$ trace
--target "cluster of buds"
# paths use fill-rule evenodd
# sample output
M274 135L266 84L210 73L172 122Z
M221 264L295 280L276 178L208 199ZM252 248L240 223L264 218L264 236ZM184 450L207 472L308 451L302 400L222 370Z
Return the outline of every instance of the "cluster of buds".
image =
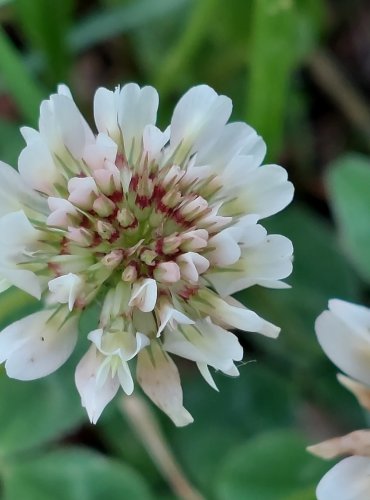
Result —
M178 425L185 425L193 419L184 407L178 369L169 354L175 354L194 361L207 382L216 388L209 366L233 377L239 374L235 362L242 359L243 351L238 338L227 329L239 329L277 337L279 329L233 299L231 294L253 285L281 288L287 286L280 281L291 273L292 244L281 235L268 235L258 221L279 211L292 200L293 188L284 169L276 165L260 166L266 151L264 141L245 123L227 123L232 110L231 101L205 85L191 88L177 104L169 127L163 132L155 126L159 98L155 89L129 84L112 92L102 87L96 92L94 106L97 135L92 131L78 110L67 88L63 86L41 105L39 131L23 127L22 132L27 144L19 159L18 172L1 163L0 212L0 271L3 289L13 284L44 302L44 309L7 327L0 335L0 355L9 376L25 380L47 375L64 363L77 342L79 314L94 303L101 304L100 321L88 335L91 345L76 368L76 384L91 421L95 422L120 387L129 395L134 389L132 366L136 359L136 379L146 394Z

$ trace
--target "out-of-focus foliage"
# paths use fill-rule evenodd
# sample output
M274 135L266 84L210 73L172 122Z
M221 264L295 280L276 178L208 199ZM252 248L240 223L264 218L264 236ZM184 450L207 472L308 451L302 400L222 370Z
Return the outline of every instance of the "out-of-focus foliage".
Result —
M266 225L270 231L287 235L295 245L294 273L288 280L292 289L276 291L252 288L238 295L241 301L283 328L279 340L266 339L254 334L240 334L246 354L238 380L215 374L220 393L213 392L186 363L182 367L185 402L196 422L185 429L176 429L164 416L156 413L162 430L184 473L206 499L291 500L313 500L315 485L330 465L309 457L303 449L308 443L364 425L363 415L351 396L336 383L335 371L319 348L314 335L314 321L332 296L367 304L370 278L370 171L369 145L370 115L370 76L366 62L370 48L370 37L361 20L370 14L368 2L357 0L228 0L65 0L1 0L0 13L0 159L15 166L23 143L18 126L37 124L39 103L61 82L68 82L80 106L91 120L91 99L96 88L134 81L156 85L161 94L160 122L166 123L176 100L190 85L205 82L234 99L233 120L248 120L268 143L268 161L284 164L296 186L295 204ZM9 380L0 367L0 498L15 500L122 498L137 499L174 498L174 494L133 430L131 422L119 406L108 409L96 427L89 425L74 387L73 372L77 359L71 359L58 373L44 380L28 383ZM0 327L37 308L37 303L13 288L0 296ZM87 332L94 319L85 314L80 327Z
M342 240L343 247L346 252L360 274L369 284L370 280L370 232L369 228L370 206L370 158L354 155L348 155L338 159L329 171L328 185L334 213L338 224L339 234Z

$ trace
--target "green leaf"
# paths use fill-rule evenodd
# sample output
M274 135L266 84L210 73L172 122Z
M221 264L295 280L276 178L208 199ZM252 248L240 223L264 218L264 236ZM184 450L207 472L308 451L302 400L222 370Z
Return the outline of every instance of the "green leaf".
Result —
M32 46L37 49L41 49L46 59L49 79L51 84L54 85L61 81L65 81L69 64L69 58L68 47L65 42L66 33L71 23L74 0L65 0L58 2L51 0L16 0L16 4L18 15L25 33Z
M291 425L293 421L293 410L298 404L294 394L292 385L268 366L266 360L257 355L253 355L246 350L246 360L255 359L239 366L240 377L236 378L228 377L216 372L214 377L220 392L213 391L197 374L191 379L183 377L183 384L186 408L191 412L196 422L192 425L179 430L169 426L167 430L170 435L176 453L191 475L204 490L211 494L214 478L217 473L219 465L226 453L248 436L252 436L270 427Z
M253 5L251 36L249 50L249 78L247 84L247 109L246 116L247 120L264 138L268 146L269 157L274 158L280 150L285 112L286 101L288 94L288 86L293 66L297 56L297 20L294 2L283 0L254 0Z
M358 155L350 154L336 161L330 168L328 178L329 195L331 204L338 227L344 250L363 279L370 284L370 158Z
M24 146L24 141L19 131L19 128L15 123L0 119L0 135L1 139L0 144L0 156L1 160L13 166L16 166L18 159L19 152Z
M50 441L55 440L69 433L86 419L85 413L81 406L80 399L74 386L72 362L54 374L38 381L23 382L10 379L3 372L0 377L0 399L2 403L0 407L0 457L6 456L38 447Z
M32 77L25 66L21 56L14 47L0 26L0 73L8 91L13 97L15 101L28 123L32 125L36 123L40 104L45 94L41 87Z
M134 471L128 467L87 449L70 448L66 450L61 450L52 452L30 459L7 464L4 470L4 500L19 500L23 499L32 500L100 500L104 498L111 500L121 500L125 498L132 500L148 500L152 497L143 479Z
M121 5L111 9L97 12L87 17L71 31L67 39L68 44L74 52L85 50L93 45L111 38L115 36L137 28L171 13L186 4L189 0L157 0L154 2L150 0L131 1L128 5Z
M11 288L0 294L0 328L3 328L14 321L25 315L30 314L40 308L40 302L35 298L15 287L11 287Z
M291 431L276 431L264 434L250 440L236 448L227 456L215 477L215 491L217 500L238 500L242 498L248 498L248 500L288 500L288 498L315 499L314 491L317 483L328 468L328 464L321 460L308 454L305 450L306 442L302 437Z

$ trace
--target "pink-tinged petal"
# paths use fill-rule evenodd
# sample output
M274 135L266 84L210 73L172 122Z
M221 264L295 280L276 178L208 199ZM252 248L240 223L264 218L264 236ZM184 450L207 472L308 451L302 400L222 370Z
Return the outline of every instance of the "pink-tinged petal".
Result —
M206 85L200 85L192 88L182 96L175 108L171 122L170 152L176 152L176 159L181 162L187 154L206 149L211 142L218 138L231 113L232 107L232 103L230 99L224 96L220 96L212 89Z
M91 209L96 198L98 194L98 189L94 180L92 177L72 177L68 182L68 187L69 195L68 199L72 204L76 205L81 208L87 210Z
M332 438L311 446L307 447L307 451L319 457L326 459L332 459L338 457L338 456L351 455L365 456L370 457L370 430L358 430L342 436Z
M367 322L367 312L364 307L352 305L352 307L345 306L338 316L340 301L330 302L330 308L335 310L324 311L316 320L315 327L316 333L320 344L326 355L342 370L354 378L365 384L370 385L370 337ZM353 319L351 324L351 315Z
M139 308L142 312L149 312L153 310L155 306L157 299L157 286L156 281L150 278L146 278L134 283L131 296L129 303L129 307L135 307Z
M337 464L331 469L325 475L321 480L317 488L316 493L318 500L366 500L369 498L370 486L370 457L353 456L344 459Z
M178 370L175 364L169 356L154 342L151 347L151 354L147 348L139 353L137 365L137 379L146 395L163 411L169 416L176 426L184 426L193 422L193 419L187 410L183 407L183 397L180 379Z
M199 275L205 272L209 267L209 261L203 256L197 253L193 252L189 252L180 255L177 259L177 262L180 267L180 271L183 278L194 282L198 281Z
M370 410L370 387L359 382L358 382L351 378L339 373L337 376L338 381L356 397L360 405L364 407L365 409Z
M107 160L114 163L116 159L117 153L117 144L107 135L103 133L99 133L94 143L88 144L85 148L83 157L86 163L94 170L101 169L104 165L105 160Z
M86 408L90 421L95 424L106 406L113 398L117 392L120 384L117 376L112 377L109 372L104 380L97 382L97 375L106 357L96 349L95 345L91 345L89 349L82 358L77 366L75 374L75 380L76 386L81 397L81 405Z
M73 316L66 320L57 315L53 316L55 310L44 310L33 314L11 324L0 333L0 361L6 360L5 367L9 377L21 380L32 380L46 376L58 369L69 358L76 344L78 331L78 316Z

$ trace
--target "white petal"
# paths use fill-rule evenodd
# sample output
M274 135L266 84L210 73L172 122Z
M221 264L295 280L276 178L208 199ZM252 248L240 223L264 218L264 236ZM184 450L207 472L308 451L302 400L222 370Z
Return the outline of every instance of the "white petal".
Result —
M370 458L357 456L353 456L344 459L327 472L318 485L316 492L318 500L366 500L369 498L370 486Z
M102 87L96 91L94 99L94 116L96 125L99 132L105 133L117 140L120 134L118 126L117 112L118 108L117 109L119 91L118 89L114 92Z
M45 200L40 195L29 188L25 183L17 171L8 165L0 161L0 175L1 179L0 188L0 216L5 215L9 213L26 207L42 213L47 213L47 206Z
M280 235L268 235L259 244L249 247L245 246L242 251L241 259L224 271L221 272L217 271L208 273L207 277L220 295L224 296L229 295L246 288L257 284L261 286L273 288L280 288L285 285L279 281L290 275L292 271L292 256L293 248L290 240Z
M132 160L136 161L138 154L142 146L144 128L148 125L155 125L159 100L157 91L152 87L148 86L141 88L136 84L131 83L124 86L121 91L119 98L118 121L122 132L126 157L132 156Z
M154 342L151 348L151 356L148 349L141 351L138 357L137 368L137 379L146 395L163 411L172 419L176 426L184 426L194 421L192 417L183 405L183 396L179 374L176 365L168 355Z
M368 385L370 384L370 337L368 329L362 328L358 328L359 318L364 315L363 308L360 307L353 310L353 325L349 325L347 316L345 321L337 315L338 309L338 303L336 303L335 312L329 311L324 311L317 319L315 325L316 333L321 346L328 357L342 370L354 378ZM341 315L346 314L341 311Z
M74 348L77 340L78 326L78 316L74 316L65 321L57 315L51 319L54 310L45 310L33 314L11 324L0 333L0 362L6 360L5 367L9 377L21 380L31 380L46 376L58 369L68 359Z
M86 123L73 100L65 95L55 94L50 97L54 110L55 115L61 134L62 139L64 144L74 157L79 159L82 158L85 147L87 143L92 143L94 139L92 132L86 125Z
M360 335L364 335L367 339L369 338L370 324L370 309L364 306L351 303L342 300L336 299L331 299L329 302L329 310L344 323L349 327L354 330Z
M215 320L221 325L245 331L260 333L269 337L276 338L280 332L279 328L260 317L254 312L246 308L240 303L234 299L232 305L211 292L207 289L199 290L198 294L200 301L197 301L197 297L193 298L197 308Z
M277 165L265 165L240 178L235 178L234 183L238 183L238 186L235 185L236 191L232 201L224 205L223 210L223 215L232 215L235 213L251 213L258 214L260 218L264 218L279 212L289 204L293 198L294 190L292 183L287 180L287 173L285 169Z
M172 353L191 360L197 362L205 363L223 371L229 369L233 364L233 360L238 361L242 359L243 355L243 350L236 336L230 332L206 320L201 320L196 322L194 326L183 326L169 332L165 336L163 345L165 350Z
M78 275L71 273L66 274L53 279L49 281L48 285L52 300L63 304L67 303L70 311L72 311L75 302L79 294L82 290L84 283L82 279Z
M95 346L91 345L89 349L82 358L77 366L75 374L75 383L81 397L81 405L86 408L90 421L95 424L106 406L113 398L117 392L119 387L119 381L117 376L112 377L109 373L103 384L97 384L97 374L105 358L102 354L98 352Z
M138 307L141 311L145 312L149 312L153 310L155 306L157 298L157 285L155 280L148 278L134 283L131 296L129 303L129 307Z
M134 382L127 362L122 362L122 364L118 367L117 374L120 384L123 390L127 395L131 395L133 393L134 387Z
M10 282L3 277L0 277L0 293L4 292L5 291L11 287L13 285Z
M144 151L148 156L149 161L156 160L160 154L161 150L169 140L169 129L163 132L154 125L146 125L143 131L143 145Z
M193 252L189 252L180 255L177 259L177 262L180 267L182 277L186 279L194 282L198 281L199 275L205 272L209 267L209 261L203 256L197 253Z
M40 236L39 231L35 230L23 211L9 213L0 218L0 275L14 285L39 299L41 295L41 289L39 280L35 274L31 271L23 269L17 265L27 259L28 252L32 252L38 249L39 244L38 240Z
M182 161L187 153L191 153L203 148L207 148L209 142L213 142L219 135L230 116L232 108L232 103L230 99L224 96L219 96L213 89L206 85L200 85L190 89L179 101L175 108L171 122L170 152L174 152L181 144L180 150L176 154L177 161Z
M231 265L239 260L241 253L241 249L238 243L238 239L235 238L235 227L231 228L228 228L218 233L209 240L209 247L212 248L211 252L207 253L207 257L211 264L221 267Z
M200 153L197 155L196 162L201 165L208 164L217 172L221 172L236 154L240 152L243 147L249 142L249 135L256 136L256 133L252 127L244 123L236 122L238 123L230 123L223 127L220 136L216 138L215 142L211 143L207 149L208 150L202 149Z
M18 269L7 263L1 262L0 265L0 275L11 285L15 286L20 289L39 300L42 292L39 278L32 272L27 270Z
M214 390L219 391L219 390L209 370L208 364L200 362L197 362L197 366L201 374L205 380Z
M172 328L176 328L176 324L193 324L194 321L181 312L177 310L173 307L167 302L160 304L158 308L158 312L160 320L160 325L157 334L158 338L162 332L168 323Z
M19 157L18 164L18 169L22 178L28 185L34 189L44 193L51 194L55 191L54 185L62 179L61 174L56 166L48 148L44 141L40 138L39 140L35 140L23 149Z
M30 127L24 126L20 128L20 131L27 145L31 144L34 140L38 140L40 137L40 133L36 130Z

